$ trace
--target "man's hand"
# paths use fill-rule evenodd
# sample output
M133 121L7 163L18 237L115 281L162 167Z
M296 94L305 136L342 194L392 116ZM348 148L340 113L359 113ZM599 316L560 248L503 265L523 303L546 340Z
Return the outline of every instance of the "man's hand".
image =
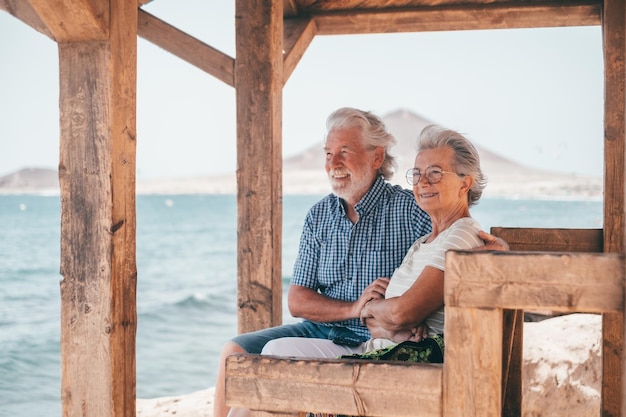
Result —
M390 279L386 277L382 277L377 279L369 285L365 289L357 301L355 302L354 307L355 317L361 317L362 310L366 304L372 300L380 299L384 298L387 287L389 284Z
M507 242L500 238L492 235L486 232L481 230L479 232L479 236L485 243L485 245L473 249L476 251L487 251L491 250L504 251L509 251L509 246Z

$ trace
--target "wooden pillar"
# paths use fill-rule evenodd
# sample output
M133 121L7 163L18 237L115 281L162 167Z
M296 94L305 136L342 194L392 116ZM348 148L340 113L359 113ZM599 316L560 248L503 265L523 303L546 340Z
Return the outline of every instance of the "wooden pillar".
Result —
M626 78L624 61L626 54L625 32L626 12L623 0L605 0L603 14L603 38L605 73L605 125L604 156L605 160L604 221L604 244L605 252L626 253L625 234L625 199L626 195L625 180L626 171L625 164L625 99ZM603 370L601 399L602 403L601 415L605 417L613 417L626 414L626 408L622 375L626 373L624 357L624 314L614 313L603 314Z
M238 329L240 333L280 324L282 319L282 274L281 270L282 230L282 107L283 64L282 49L283 28L282 0L236 0L236 48L235 81L237 108L237 131L238 281Z
M502 416L502 345L503 309L487 308L456 307L446 304L445 337L445 363L443 367L443 416L448 417L465 417L469 416L496 417Z
M135 417L136 264L135 172L136 114L137 3L124 0L100 0L73 5L89 11L87 6L97 4L103 13L95 13L92 18L102 24L104 36L99 39L72 36L71 30L59 43L60 85L60 122L61 126L59 176L61 191L61 310L62 404L63 416L116 416ZM68 15L61 18L59 27L65 30L72 24L81 29L80 14L72 14L73 7L68 7Z

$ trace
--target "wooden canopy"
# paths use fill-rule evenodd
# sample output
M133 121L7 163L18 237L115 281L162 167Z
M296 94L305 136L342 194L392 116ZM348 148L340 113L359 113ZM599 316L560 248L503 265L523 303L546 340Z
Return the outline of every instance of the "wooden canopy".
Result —
M237 106L238 298L239 332L244 332L281 323L282 153L282 89L313 38L320 35L602 25L605 68L605 184L603 246L605 254L625 254L625 97L626 7L621 0L237 0L233 23L236 27L236 60L142 10L142 0L0 0L0 8L58 43L60 74L60 146L59 177L61 189L61 319L62 389L63 416L135 416L136 250L135 183L136 171L136 113L137 36L141 36L236 89ZM604 349L603 416L626 415L623 381L623 313L604 314Z

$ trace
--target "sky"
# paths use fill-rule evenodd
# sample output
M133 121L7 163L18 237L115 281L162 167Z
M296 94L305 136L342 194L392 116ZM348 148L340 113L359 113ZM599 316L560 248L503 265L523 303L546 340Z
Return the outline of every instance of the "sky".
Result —
M589 27L329 36L316 36L283 89L283 155L287 158L323 141L326 117L337 108L350 105L382 116L400 109L409 110L430 121L461 132L478 145L527 166L566 173L603 176L603 67L601 28ZM137 175L138 179L177 178L227 173L236 170L236 102L233 88L139 37L138 42L137 111ZM56 43L7 13L0 10L0 177L26 167L57 168L59 155L59 92L58 53ZM153 0L144 9L235 59L234 0Z

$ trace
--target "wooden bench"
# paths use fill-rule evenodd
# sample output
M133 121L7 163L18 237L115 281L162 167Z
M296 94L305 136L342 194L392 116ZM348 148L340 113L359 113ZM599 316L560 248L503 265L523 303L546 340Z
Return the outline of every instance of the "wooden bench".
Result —
M521 382L523 310L546 310L566 312L610 313L624 315L624 260L622 255L602 253L602 230L493 228L492 233L505 239L511 247L511 252L450 252L446 258L445 310L446 318L446 352L445 365L436 365L330 359L319 360L283 358L255 355L233 355L226 360L226 400L229 405L250 408L255 415L276 414L294 414L306 410L339 414L389 417L414 416L434 417L451 416L521 416ZM621 380L621 367L603 371L603 386L609 381ZM605 342L623 348L623 333L618 333Z

